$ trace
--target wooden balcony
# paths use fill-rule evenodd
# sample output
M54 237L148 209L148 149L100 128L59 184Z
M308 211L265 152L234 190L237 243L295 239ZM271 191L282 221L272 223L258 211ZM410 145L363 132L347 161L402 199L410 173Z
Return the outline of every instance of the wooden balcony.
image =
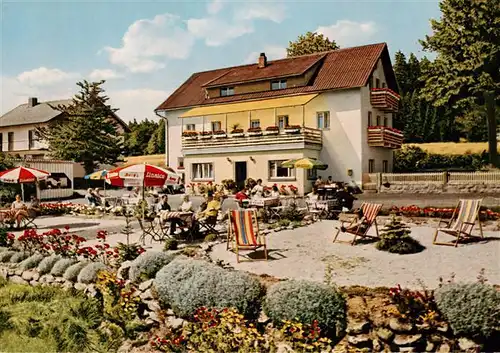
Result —
M388 148L397 149L401 148L403 141L404 136L402 132L396 129L388 127L378 126L372 126L368 128L368 132L367 136L368 140L368 145L372 147L383 147Z
M370 93L370 97L371 105L375 108L388 112L397 112L399 104L400 96L395 92L387 88L372 88Z
M280 131L272 132L263 130L262 132L247 132L236 134L228 133L208 136L200 134L197 136L182 137L182 147L184 155L195 154L205 154L258 151L274 151L294 149L309 149L320 150L322 146L322 130L303 127L294 131Z

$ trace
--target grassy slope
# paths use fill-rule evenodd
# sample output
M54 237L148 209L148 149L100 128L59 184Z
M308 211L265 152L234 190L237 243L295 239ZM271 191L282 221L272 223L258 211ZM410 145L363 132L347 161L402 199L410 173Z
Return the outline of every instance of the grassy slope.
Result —
M481 153L488 150L488 146L487 142L481 142L477 143L465 142L456 143L450 142L440 142L436 143L409 144L407 144L417 146L430 153L437 154L450 154L455 155L473 153ZM500 141L497 145L500 151Z
M147 163L150 164L164 167L165 165L165 155L163 154L159 154L155 155L137 156L130 157L126 157L125 160L125 164Z

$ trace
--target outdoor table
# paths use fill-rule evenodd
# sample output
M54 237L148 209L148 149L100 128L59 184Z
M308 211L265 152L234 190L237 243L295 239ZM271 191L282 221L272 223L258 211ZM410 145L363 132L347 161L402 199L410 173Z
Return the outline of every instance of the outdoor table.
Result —
M249 207L254 207L258 209L262 209L265 214L267 215L267 219L270 221L274 219L278 220L281 216L279 214L280 210L274 209L280 205L280 198L257 198L255 199L251 199L249 203Z
M121 199L117 198L119 197L108 196L104 196L100 198L103 200L103 205L109 204L110 207L115 207L121 204Z
M170 220L177 219L181 221L185 226L180 226L181 229L184 228L184 230L188 232L188 236L192 236L194 228L194 218L195 214L192 212L170 211L160 211L159 217L160 223L160 228L164 233L170 230L170 227L163 227L162 225L166 222Z
M335 207L338 206L338 200L334 199L328 199L326 200L317 200L315 203L315 208L319 210L324 211L324 213L327 217L328 218L332 217L335 212Z

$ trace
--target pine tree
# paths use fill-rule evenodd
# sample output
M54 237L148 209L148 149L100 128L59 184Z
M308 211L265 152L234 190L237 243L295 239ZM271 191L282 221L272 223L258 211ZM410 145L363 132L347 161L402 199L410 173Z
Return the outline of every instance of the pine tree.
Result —
M381 232L380 239L375 245L378 250L387 251L392 253L405 254L417 253L422 251L426 248L416 240L410 236L411 232L410 228L394 215L392 215L390 220L384 227Z
M76 94L69 105L60 105L52 108L63 113L63 118L52 122L46 127L37 129L38 135L48 142L50 153L53 157L82 163L87 174L93 172L98 163L107 164L114 164L120 157L123 149L121 136L117 133L117 125L112 115L117 111L106 104L109 98L103 94L104 90L101 86L106 81L94 82L85 81L76 83L80 88L80 92Z

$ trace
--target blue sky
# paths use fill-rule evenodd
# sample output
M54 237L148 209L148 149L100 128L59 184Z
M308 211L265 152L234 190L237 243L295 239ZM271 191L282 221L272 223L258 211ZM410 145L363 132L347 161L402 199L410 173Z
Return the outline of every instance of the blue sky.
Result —
M153 109L194 72L256 61L258 53L265 52L270 59L284 57L287 42L308 31L322 32L343 47L387 41L392 58L397 50L424 55L417 40L431 33L429 19L440 17L438 1L359 1L355 0L295 1L138 1L14 1L4 0L1 5L1 71L2 87L0 113L4 113L27 100L28 96L38 96L40 100L64 99L77 92L75 82L84 78L89 80L106 79L105 87L114 107L120 108L118 114L126 120L149 118L155 118Z

